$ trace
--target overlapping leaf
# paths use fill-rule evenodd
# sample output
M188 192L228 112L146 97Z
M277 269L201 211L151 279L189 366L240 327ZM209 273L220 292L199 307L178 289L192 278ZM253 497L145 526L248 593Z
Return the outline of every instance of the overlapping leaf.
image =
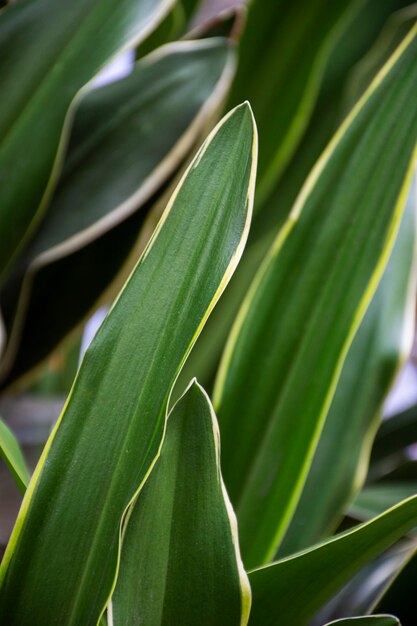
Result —
M340 130L312 172L300 194L287 223L276 240L243 305L226 349L215 390L215 406L218 412L224 450L223 467L225 481L238 515L243 556L246 566L254 566L272 558L285 532L298 500L327 414L346 353L377 286L394 243L411 180L417 140L417 108L413 95L417 82L417 34L416 28L386 66ZM243 426L236 429L236 415Z
M414 182L411 188L397 240L380 284L349 350L325 424L319 440L306 482L295 512L280 548L280 557L300 550L318 541L335 529L348 505L365 480L372 442L379 422L382 404L400 364L408 355L413 344L416 291L416 237L415 214L417 207L417 190ZM389 507L390 503L380 509L378 513ZM397 502L411 494L398 497Z
M261 205L278 178L301 137L313 107L331 40L352 4L352 10L355 4L348 0L335 1L329 0L301 0L289 3L285 0L277 0L272 3L267 0L253 0L249 6L248 22L240 46L240 62L230 101L233 105L245 97L251 101L257 121L262 149L260 153L257 194L257 207Z
M75 96L111 58L121 50L141 40L160 21L171 4L171 0L72 0L23 0L4 9L0 16L0 82L3 94L7 94L0 112L0 229L2 233L2 244L0 252L0 276L3 277L5 269L39 219L52 187L51 172L58 169L60 139L68 110Z
M224 288L240 257L247 235L253 198L256 158L256 135L249 107L245 104L232 111L211 134L194 159L176 190L145 252L85 355L62 415L48 442L27 492L1 568L0 621L7 620L9 626L53 623L59 615L59 625L95 625L106 603L115 580L121 518L149 473L159 452L170 389L207 316Z
M417 522L417 496L405 501L371 521L326 541L314 547L272 564L252 571L249 575L253 599L249 626L275 626L276 622L289 626L305 626L323 605L366 564L395 542Z
M35 365L87 314L127 257L137 236L146 212L146 203L151 205L155 195L170 179L190 152L199 136L211 121L224 97L233 75L234 49L223 38L198 42L185 42L168 45L137 64L132 74L118 82L91 92L82 102L77 112L63 171L46 217L15 272L11 275L1 293L3 315L9 336L8 346L0 370L0 377L4 386ZM140 207L142 215L134 215ZM49 297L53 289L54 299Z
M4 421L0 419L0 455L8 466L20 490L24 493L30 478L29 472L21 450L19 444L11 430L7 426Z
M399 620L393 616L387 615L376 615L374 616L355 617L337 620L329 623L325 626L401 626Z
M128 516L127 526L123 540L120 571L112 602L113 622L114 626L141 623L151 626L174 624L209 626L244 626L248 620L250 605L250 586L240 558L235 517L223 485L220 472L219 441L217 421L209 400L202 388L194 380L170 413L161 454L152 473Z

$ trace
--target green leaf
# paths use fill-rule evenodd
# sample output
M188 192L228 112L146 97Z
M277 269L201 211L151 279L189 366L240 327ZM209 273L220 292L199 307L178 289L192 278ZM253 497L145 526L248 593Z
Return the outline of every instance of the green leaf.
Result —
M390 482L388 483L378 484L366 487L359 492L349 508L349 515L358 520L368 520L377 515L388 508L397 504L402 500L417 494L417 484L414 482Z
M285 0L276 0L272 3L264 0L253 0L249 6L248 22L240 45L240 61L230 100L231 105L247 98L252 104L257 121L262 149L260 153L256 204L259 208L285 167L304 131L314 105L324 66L333 38L349 13L348 8L357 5L349 0L325 0L289 2Z
M365 523L309 549L270 565L249 572L249 578L252 590L252 606L249 624L253 626L275 626L278 622L290 626L305 626L325 603L364 566L376 556L393 544L417 522L417 496L405 501L369 522Z
M390 457L403 454L406 448L413 444L417 441L417 406L415 405L383 421L377 434L372 452L371 462L375 467L379 464L390 463Z
M228 288L209 320L182 372L177 385L179 394L183 391L189 380L195 375L211 393L215 372L226 340L238 312L240 305L263 258L267 253L278 230L285 220L305 179L340 123L344 99L344 86L351 70L373 44L389 14L397 8L407 4L408 0L369 0L358 5L357 11L350 11L329 44L325 69L316 103L308 126L301 142L267 200L262 205L262 210L256 213L256 205L259 198L255 193L255 213L245 252Z
M25 493L28 484L30 479L30 475L22 452L18 442L14 435L3 420L0 418L0 455L3 459L10 470L21 492Z
M17 271L12 274L1 292L2 311L9 340L0 369L0 378L5 386L23 374L48 355L58 342L74 328L92 308L130 253L147 212L146 208L153 205L155 196L174 175L216 113L232 79L235 62L235 47L222 38L198 42L183 42L167 45L137 64L132 74L118 82L93 91L84 98L77 112L61 177L47 214L38 232L26 251Z
M414 315L416 296L416 229L415 220L417 189L415 182L411 187L399 232L391 257L374 297L349 350L323 430L321 434L303 491L279 552L280 557L300 550L318 541L335 529L348 505L365 480L372 443L379 424L381 407L399 367L411 351L414 333Z
M127 518L127 528L124 535L119 576L112 600L114 626L141 623L151 626L174 624L210 626L238 626L247 624L251 597L249 583L240 558L235 517L220 475L219 440L217 421L208 396L194 380L169 415L166 434L161 453L156 465Z
M325 626L401 626L399 620L395 617L388 615L375 615L369 616L357 617L342 619L330 622Z
M414 30L381 73L333 139L303 187L286 224L280 232L256 277L243 304L227 344L216 382L214 402L219 417L224 455L222 468L226 484L237 513L243 559L248 567L273 559L297 505L349 346L373 296L393 246L411 181L413 164L416 156L417 108L413 97L417 76L417 29ZM236 429L236 415L246 428Z
M68 110L76 95L110 59L122 50L142 40L163 17L173 0L71 0L23 0L4 9L0 16L0 82L3 94L7 94L0 112L0 229L4 237L0 252L0 277L38 222L48 200L64 149L65 139L61 137Z
M159 453L171 387L201 328L238 262L247 236L253 199L257 150L256 133L250 107L246 103L228 114L210 135L183 176L147 248L85 355L64 410L47 444L26 494L18 519L1 566L0 622L6 620L9 625L51 624L59 614L60 625L95 625L106 604L115 582L122 517L145 481Z

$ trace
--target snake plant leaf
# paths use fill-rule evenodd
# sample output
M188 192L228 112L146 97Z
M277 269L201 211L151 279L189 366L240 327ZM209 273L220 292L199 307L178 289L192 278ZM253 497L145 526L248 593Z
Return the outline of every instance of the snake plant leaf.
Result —
M10 429L2 419L0 419L0 455L10 470L21 492L24 493L28 484L30 479L30 475L18 441Z
M0 377L4 387L39 362L88 313L128 255L144 218L146 207L176 172L218 110L232 79L235 62L235 48L223 38L203 41L183 42L166 45L137 64L133 72L125 79L93 91L84 98L77 112L62 173L45 219L33 240L29 245L16 271L7 280L1 293L2 310L9 341L0 369ZM116 227L139 210L143 211L143 216L133 217L126 227ZM56 295L51 303L49 296L52 289ZM73 295L76 289L78 294L75 303ZM87 263L91 255L96 261ZM116 232L105 236L113 228Z
M240 626L248 623L251 595L247 576L240 558L235 517L221 478L218 424L208 396L194 379L170 413L160 458L127 517L127 526L123 539L120 570L112 601L114 626L141 623L151 626L161 626L171 624L198 624L202 626Z
M325 603L362 568L375 557L392 545L417 523L417 496L404 501L373 520L327 540L309 549L266 566L250 571L249 578L252 590L252 608L249 622L250 626L275 626L278 622L290 626L305 626Z
M397 577L389 587L381 599L377 606L377 612L394 612L402 622L404 626L412 625L415 620L416 611L415 610L415 584L417 573L417 553L415 551L413 556L401 571ZM390 607L388 610L384 607Z
M413 181L395 245L389 262L373 299L348 352L303 491L279 551L279 556L290 554L315 543L335 530L349 504L364 482L368 466L371 446L380 421L380 409L398 370L411 351L413 342L417 276L416 271L416 233L415 216L417 205L417 186ZM341 454L339 450L350 450L349 454ZM388 508L391 503L380 509L378 513ZM411 494L398 497L397 502Z
M350 10L354 10L357 3L346 0L335 2L331 0L319 0L315 2L304 0L290 3L285 0L277 0L273 3L263 0L253 0L249 5L247 25L240 44L239 66L230 99L230 105L247 98L252 104L257 121L262 149L260 153L256 205L259 209L288 161L301 137L312 110L322 75L324 65L332 40Z
M415 551L415 546L413 541L403 539L391 548L362 568L319 612L311 622L311 626L320 626L329 621L354 616L368 615L374 613L388 612L398 614L391 610L383 612L377 608L378 604L387 591L401 573L402 569L407 566Z
M179 38L185 27L185 14L182 6L180 2L175 2L171 7L169 12L154 30L135 50L135 58L140 59L149 54L161 46L170 42L174 41Z
M417 406L414 405L383 421L376 436L371 458L371 463L375 466L385 462L391 458L404 453L405 449L417 441Z
M307 176L339 125L344 104L344 86L351 71L374 43L388 16L395 10L407 4L409 0L368 0L349 13L330 42L324 72L316 102L307 128L299 145L273 190L262 204L262 210L255 213L245 252L229 286L209 320L195 348L186 363L178 382L178 392L182 392L189 380L194 376L211 392L216 369L228 335L238 312L240 305L263 258L267 253L277 232L287 217L298 193ZM258 194L254 194L256 206Z
M342 619L330 622L325 626L401 626L400 621L396 617L389 615L375 615L371 616L355 617L350 618Z
M243 558L247 567L256 566L273 558L294 512L329 408L347 351L378 284L393 246L411 181L416 154L417 110L413 96L417 79L417 31L415 27L340 129L310 175L300 193L289 218L258 273L243 304L227 344L216 382L214 404L218 414L224 448L223 475L238 517ZM236 414L245 427L235 430Z
M247 236L253 199L257 150L256 133L250 107L244 103L227 115L209 136L186 171L171 199L148 246L86 353L62 414L45 448L27 492L1 567L0 622L6 620L9 625L50 624L59 616L60 625L96 625L115 583L122 517L145 481L159 453L171 387L207 316L222 292L239 260Z
M417 494L417 482L388 482L384 483L366 486L359 492L349 508L349 515L354 518L363 521L368 520L377 515L388 508L393 506L402 500Z
M5 270L39 220L51 191L64 149L63 129L68 110L75 97L103 66L120 51L140 41L157 25L171 5L172 0L75 0L71 2L51 0L23 0L4 9L0 16L0 83L8 98L1 107L0 120L0 228L3 238L0 254L0 277L4 276Z

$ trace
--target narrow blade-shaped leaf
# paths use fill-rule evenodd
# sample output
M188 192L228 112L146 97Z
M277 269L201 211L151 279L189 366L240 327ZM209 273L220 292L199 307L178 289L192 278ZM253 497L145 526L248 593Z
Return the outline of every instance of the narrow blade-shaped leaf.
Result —
M18 441L12 432L8 427L3 420L0 419L0 455L8 466L21 492L24 493L28 484L30 479L30 475Z
M373 520L297 554L267 566L249 572L253 600L249 625L254 626L275 626L278 622L289 626L305 626L325 603L364 566L379 554L393 544L417 522L417 496L401 503Z
M375 615L371 616L355 617L350 618L342 619L330 622L325 626L401 626L400 622L396 617L388 615Z
M347 0L325 0L289 2L285 0L253 0L249 5L248 21L240 46L240 61L230 100L233 104L247 98L251 101L257 121L262 149L260 153L256 206L260 207L287 163L303 133L313 107L322 75L323 68L329 51L332 38L349 12L349 7L357 4Z
M220 473L219 440L217 421L208 396L194 380L169 415L166 434L160 457L127 518L127 528L124 535L119 576L112 600L114 626L141 623L149 626L160 626L174 624L209 626L239 626L247 624L250 606L250 586L240 558L236 522Z
M1 568L0 621L7 620L9 626L53 623L58 615L60 625L95 625L106 603L115 580L121 518L145 480L159 452L170 389L201 328L239 260L247 235L252 204L256 162L256 134L250 108L245 103L227 115L205 142L181 180L147 248L85 355L62 415L48 442L27 492Z
M323 430L321 434L302 494L278 554L282 556L301 550L318 541L335 529L347 507L365 480L372 442L380 420L381 407L400 365L410 354L413 342L416 293L416 238L415 216L417 205L417 189L414 182L410 191L399 233L389 262L374 297L349 350ZM396 503L412 494L397 497ZM389 507L391 503L380 509L378 513Z
M177 171L215 115L224 98L233 75L235 56L233 46L222 38L202 42L180 42L163 47L137 64L132 73L123 80L93 91L84 98L76 114L62 173L45 219L20 261L19 270L10 275L1 292L2 312L8 334L8 344L0 369L0 376L4 386L19 377L45 357L92 307L128 255L146 214L146 203L152 206L152 199ZM108 233L140 209L144 214L127 228L106 237ZM84 258L88 253L88 246L93 247L97 262L90 263ZM101 259L106 255L111 261L110 265ZM73 295L75 289L79 293L75 301ZM56 296L51 302L51 289ZM99 252L101 242L104 253Z
M71 103L78 92L113 57L122 49L139 41L161 20L173 0L71 0L23 0L4 9L0 16L0 81L2 92L7 95L0 112L0 230L2 234L2 245L0 251L0 278L18 248L39 219L48 194L52 189L51 172L58 169L57 154L65 119Z
M227 487L238 516L243 557L246 566L254 566L272 559L293 513L307 474L349 346L376 289L393 246L411 181L416 151L417 129L417 107L414 95L417 83L417 29L410 35L382 71L338 132L307 180L287 222L276 239L243 304L227 345L217 379L214 404L218 413L225 453L222 467ZM245 428L236 428L236 418Z

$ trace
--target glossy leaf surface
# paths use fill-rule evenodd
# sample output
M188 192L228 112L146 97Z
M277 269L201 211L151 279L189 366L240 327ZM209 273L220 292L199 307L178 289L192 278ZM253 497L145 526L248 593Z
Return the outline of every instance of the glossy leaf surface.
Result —
M222 467L226 484L238 516L243 557L246 566L254 566L272 558L288 526L304 483L347 351L378 284L393 246L411 181L417 138L417 108L413 94L417 83L417 32L415 28L343 125L317 164L298 197L291 214L254 281L240 311L225 351L216 384L214 400L220 423L224 453ZM236 418L243 425L236 430Z
M364 566L383 551L393 544L417 522L417 496L401 503L373 520L297 554L267 566L251 571L249 575L252 592L252 607L249 625L254 626L274 626L278 623L282 623L286 626L305 626L325 603Z
M149 626L161 626L175 624L198 624L202 626L240 626L247 623L250 606L250 587L239 554L236 520L225 490L220 473L218 424L209 399L197 382L193 381L183 396L174 407L168 418L167 429L160 457L129 515L122 548L120 572L112 600L114 626L141 623Z
M398 236L389 262L374 297L349 350L326 420L303 491L279 552L280 557L305 548L334 531L348 505L365 480L372 442L379 423L382 404L402 361L409 355L413 343L415 302L416 298L416 228L417 190L415 181L411 188ZM387 509L389 504L377 512ZM405 497L399 496L397 502Z
M1 568L0 621L7 619L10 626L53 622L58 614L60 625L95 625L114 585L118 555L120 524L125 511L140 489L159 453L170 389L201 328L238 262L247 236L252 205L256 163L256 133L250 108L245 103L233 111L219 124L203 145L180 182L148 246L85 355L65 408L48 442L27 492Z

